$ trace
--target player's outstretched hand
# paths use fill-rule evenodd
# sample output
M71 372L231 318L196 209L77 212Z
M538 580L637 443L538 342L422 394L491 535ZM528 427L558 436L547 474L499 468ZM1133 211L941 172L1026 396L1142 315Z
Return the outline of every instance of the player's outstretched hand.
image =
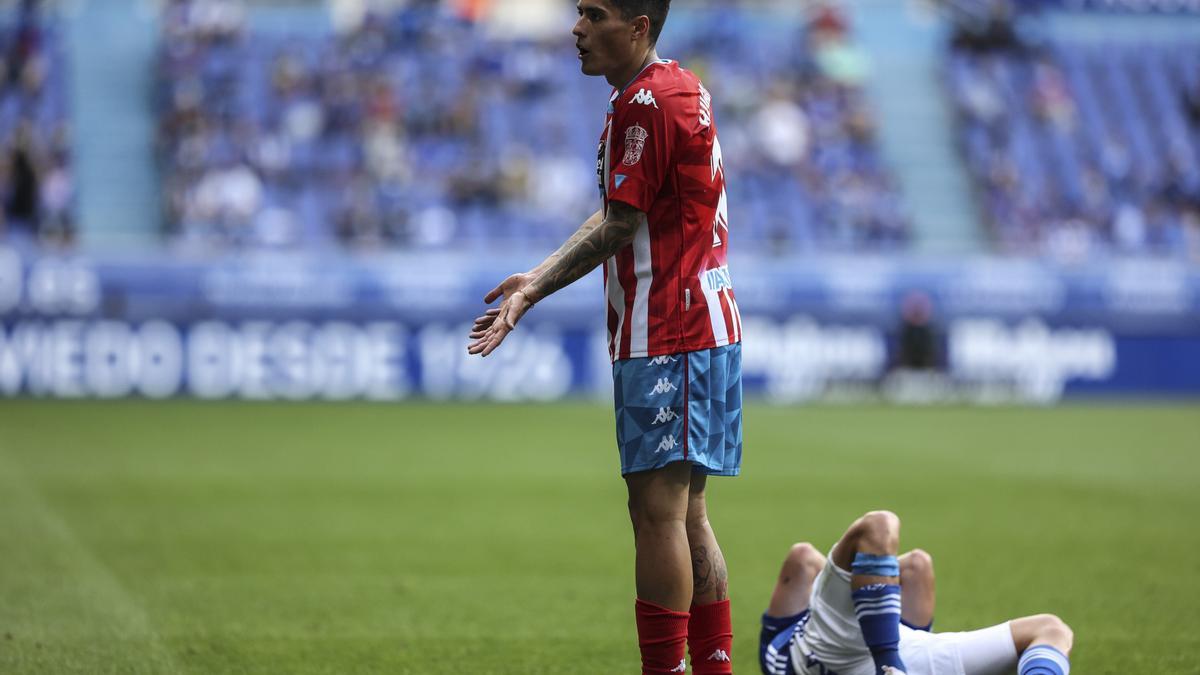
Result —
M468 352L473 355L478 354L485 357L498 347L532 305L528 298L520 290L533 280L534 275L529 273L512 275L485 296L484 301L490 303L503 296L503 301L499 307L490 309L475 319L469 338L473 341L468 345Z

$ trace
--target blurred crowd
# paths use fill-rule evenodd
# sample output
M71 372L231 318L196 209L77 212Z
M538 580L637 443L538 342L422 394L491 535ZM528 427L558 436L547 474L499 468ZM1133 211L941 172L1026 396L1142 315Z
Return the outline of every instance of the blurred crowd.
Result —
M0 12L0 201L0 238L64 247L72 242L75 230L73 218L75 190L71 167L65 72L61 37L40 18L38 0L23 0L15 6Z
M1005 249L1077 260L1107 252L1168 255L1200 259L1200 41L1167 41L1150 38L1138 43L1090 44L1057 41L1027 34L1009 2L994 2L990 20L963 27L953 42L947 63L948 86L960 117L960 139L992 237Z
M204 248L302 246L336 241L351 248L491 247L499 243L554 244L570 233L598 204L594 155L608 90L604 81L580 75L569 30L572 15L565 15L561 34L551 39L512 38L487 29L477 3L412 0L386 13L370 13L336 33L285 36L248 29L243 5L235 0L170 0L164 13L159 96L159 153L165 179L169 228L179 244ZM659 52L697 71L713 94L730 180L731 217L741 245L781 251L903 247L909 233L893 180L883 164L874 139L874 121L861 88L868 64L851 39L846 17L827 6L800 21L782 22L731 1L695 12L675 11Z

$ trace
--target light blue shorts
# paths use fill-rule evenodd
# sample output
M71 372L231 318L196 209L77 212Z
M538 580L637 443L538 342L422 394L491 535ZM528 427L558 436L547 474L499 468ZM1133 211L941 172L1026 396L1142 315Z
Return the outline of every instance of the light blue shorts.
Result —
M734 476L740 472L742 437L741 344L734 344L710 349L673 355L621 360L613 363L617 439L623 475L656 469L678 461L690 461L696 470L712 475Z

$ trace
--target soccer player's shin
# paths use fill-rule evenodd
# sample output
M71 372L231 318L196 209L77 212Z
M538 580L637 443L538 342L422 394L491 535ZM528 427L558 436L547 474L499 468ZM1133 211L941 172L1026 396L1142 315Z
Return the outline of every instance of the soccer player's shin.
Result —
M688 634L689 612L677 612L664 607L638 599L635 606L637 630L641 655L643 675L666 675L686 672L686 646Z
M1026 650L1019 660L1019 675L1068 675L1070 670L1069 658L1053 646L1043 644L1033 646Z
M687 641L694 675L726 675L732 673L731 653L733 636L729 599L725 599L717 602L692 606L689 620Z
M905 672L906 668L899 655L899 631L901 611L901 589L899 583L899 569L896 557L892 555L874 555L859 552L856 556L851 567L853 591L852 598L856 615L866 644L875 663L877 675L892 675ZM866 577L882 581L860 585L854 582L856 577L860 579Z

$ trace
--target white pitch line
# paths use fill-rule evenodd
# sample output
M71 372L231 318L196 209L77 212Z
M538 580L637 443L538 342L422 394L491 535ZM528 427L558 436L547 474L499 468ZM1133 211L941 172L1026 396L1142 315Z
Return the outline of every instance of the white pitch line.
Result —
M76 534L68 522L48 503L22 468L8 456L4 448L0 445L0 488L36 519L46 533L57 539L57 546L67 554L66 558L78 569L77 581L85 592L81 594L97 600L103 606L88 608L107 615L114 622L106 627L119 639L131 638L145 641L152 653L143 655L147 665L166 666L171 674L187 672L176 660L153 626L145 607L129 593L116 575ZM104 639L112 636L98 634L96 639Z

